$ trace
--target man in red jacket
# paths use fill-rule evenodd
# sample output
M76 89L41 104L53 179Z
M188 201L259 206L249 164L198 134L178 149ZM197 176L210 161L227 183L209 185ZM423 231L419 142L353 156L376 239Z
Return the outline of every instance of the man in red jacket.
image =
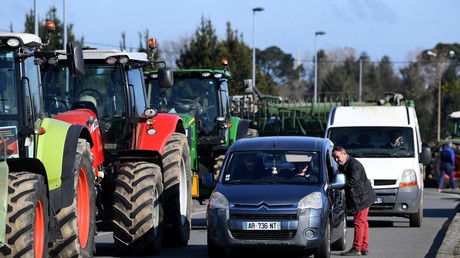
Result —
M339 165L339 171L345 174L347 181L345 188L346 204L347 208L354 216L353 222L354 224L354 237L353 246L349 251L341 253L342 256L354 256L369 255L368 245L369 232L368 217L369 207L373 204L376 199L376 195L370 182L367 177L364 167L360 162L351 156L349 156L344 148L340 146L335 146L333 149L333 158Z

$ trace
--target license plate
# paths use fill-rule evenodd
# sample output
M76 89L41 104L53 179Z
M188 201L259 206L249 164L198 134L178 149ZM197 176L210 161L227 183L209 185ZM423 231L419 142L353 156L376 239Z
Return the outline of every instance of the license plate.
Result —
M281 223L279 222L244 222L243 225L244 230L281 230Z
M382 197L378 197L376 201L373 203L379 204L383 203L383 198Z

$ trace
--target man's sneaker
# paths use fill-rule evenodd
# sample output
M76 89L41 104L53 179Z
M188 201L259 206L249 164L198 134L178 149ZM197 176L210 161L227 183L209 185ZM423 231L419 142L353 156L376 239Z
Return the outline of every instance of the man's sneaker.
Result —
M367 256L369 253L369 251L367 250L361 250L361 254L364 256Z
M359 256L363 255L360 253L362 252L354 248L351 248L349 251L341 253L340 255L343 256Z

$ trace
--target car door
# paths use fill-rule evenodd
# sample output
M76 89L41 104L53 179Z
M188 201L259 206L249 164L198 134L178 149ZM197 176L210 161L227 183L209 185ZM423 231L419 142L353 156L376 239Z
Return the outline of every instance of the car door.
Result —
M342 232L335 232L342 229L337 228L343 220L344 216L346 216L345 197L344 189L330 189L331 212L332 216L331 221L331 226L332 234L339 234ZM328 184L332 184L335 177L338 172L338 167L337 163L333 160L332 153L332 145L326 150L326 164L328 175Z

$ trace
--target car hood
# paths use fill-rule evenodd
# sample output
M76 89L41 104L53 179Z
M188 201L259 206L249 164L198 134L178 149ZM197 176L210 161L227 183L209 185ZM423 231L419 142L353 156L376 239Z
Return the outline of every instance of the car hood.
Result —
M297 202L304 197L309 194L316 191L322 191L322 185L294 185L278 184L256 185L224 185L220 184L215 190L219 192L225 196L230 203L239 203L256 204L263 201L276 203L285 202Z

